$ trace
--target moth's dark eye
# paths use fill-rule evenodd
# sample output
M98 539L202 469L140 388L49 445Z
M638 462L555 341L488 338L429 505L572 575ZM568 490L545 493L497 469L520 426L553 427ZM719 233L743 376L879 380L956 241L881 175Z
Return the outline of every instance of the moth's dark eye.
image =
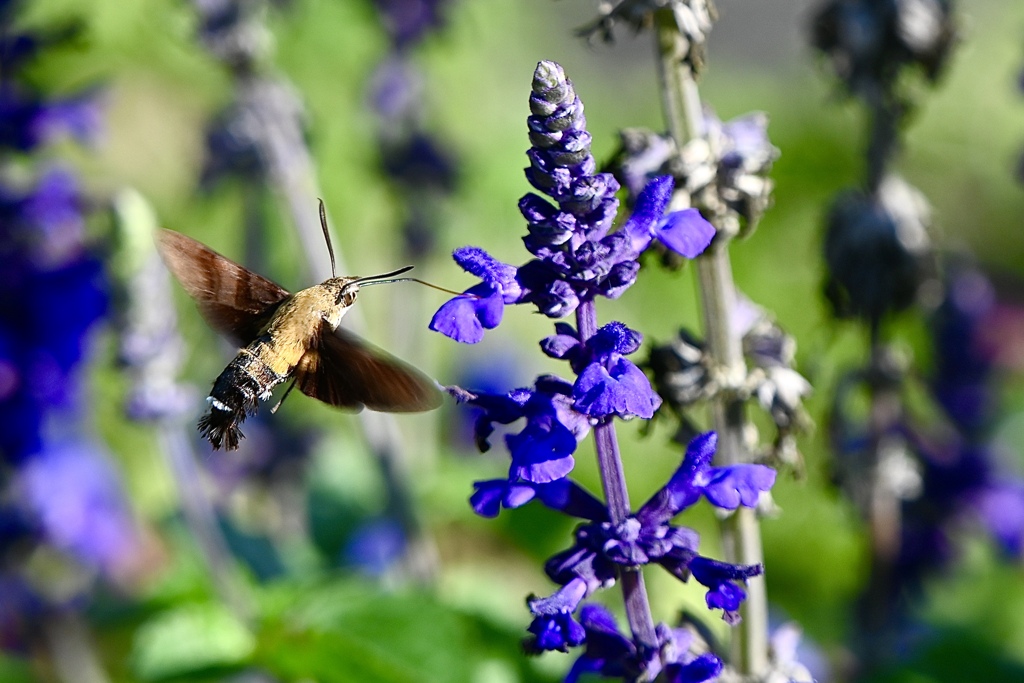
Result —
M343 296L343 304L347 307L352 305L356 301L357 297L357 290L349 289L344 291Z

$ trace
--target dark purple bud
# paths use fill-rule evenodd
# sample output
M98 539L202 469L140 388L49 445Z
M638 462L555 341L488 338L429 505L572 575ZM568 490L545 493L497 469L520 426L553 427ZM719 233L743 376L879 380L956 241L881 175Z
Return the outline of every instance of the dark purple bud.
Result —
M927 274L931 247L927 231L930 210L921 194L897 177L890 177L883 181L875 195L865 195L856 191L846 192L837 199L830 210L824 245L825 257L829 272L826 292L838 316L854 315L875 322L885 314L900 311L911 304Z
M610 253L609 247L601 243L587 240L583 242L573 253L574 267L574 276L579 280L594 280L602 278L608 273L611 263L607 260Z
M535 598L528 600L528 606L535 619L527 630L534 635L529 644L531 649L537 651L567 651L569 647L576 647L584 642L585 633L583 628L572 616L581 601L586 595L586 586L581 580L570 583L548 598Z
M716 656L710 653L706 653L685 664L675 663L667 665L663 675L666 683L703 683L716 680L723 670L723 662Z
M709 589L706 595L706 603L710 609L724 609L723 619L732 626L740 621L738 610L742 602L746 597L746 592L736 582L740 581L744 582L749 578L763 573L763 565L742 566L725 563L698 556L690 561L689 568L694 578Z
M610 203L617 211L617 203L614 199L614 194L619 190L619 185L612 175L607 173L602 173L595 175L584 175L571 185L570 196L560 197L560 204L563 209L579 216L586 216L601 208ZM601 235L590 238L597 239ZM582 169L584 174L588 169Z
M540 342L541 350L548 356L553 358L571 360L580 356L583 348L575 334L557 334L545 338Z
M617 321L613 321L601 327L586 344L591 353L593 360L597 361L610 360L615 354L622 355L629 355L640 348L643 337L640 333Z
M616 263L611 269L608 274L599 284L599 290L602 295L610 299L616 299L624 293L635 282L640 269L640 264L634 260L629 260L624 262Z
M548 317L555 318L565 317L575 311L580 301L578 295L571 285L563 280L557 280L547 285L544 289L533 293L531 299L537 306L539 311Z

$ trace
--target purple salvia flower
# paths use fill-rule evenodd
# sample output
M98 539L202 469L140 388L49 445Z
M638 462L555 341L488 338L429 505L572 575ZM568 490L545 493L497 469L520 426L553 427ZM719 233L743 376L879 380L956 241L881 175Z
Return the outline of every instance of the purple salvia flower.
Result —
M649 381L643 372L623 356L634 352L640 347L641 335L618 322L612 322L598 330L584 345L591 361L581 372L573 388L574 409L595 419L616 415L623 418L638 417L649 419L661 403L661 399L652 389Z
M475 431L480 450L487 450L496 425L524 419L523 429L503 438L512 458L507 479L476 482L470 502L477 514L490 517L536 500L553 509L588 521L578 527L574 545L548 560L545 571L560 588L550 597L529 600L533 621L527 646L530 651L562 650L582 644L589 635L574 615L582 600L600 588L632 582L641 565L658 562L683 581L690 576L688 565L697 556L697 532L668 524L670 518L703 494L732 506L752 504L775 478L743 468L718 471L705 462L690 467L694 477L680 477L660 499L685 499L685 505L645 508L636 515L629 513L623 478L610 470L621 468L611 418L650 418L661 402L644 373L625 357L639 349L643 336L618 321L598 328L594 299L620 297L636 279L639 255L656 239L687 256L696 256L710 243L715 231L695 210L664 215L674 190L671 176L656 177L641 191L631 215L619 231L610 231L619 205L614 193L620 188L612 175L596 173L582 103L559 65L541 61L534 74L528 127L531 144L526 178L538 192L525 195L518 204L529 229L523 243L534 258L517 268L496 260L479 247L456 249L455 262L482 281L442 306L431 322L431 328L463 343L474 343L500 323L505 305L529 303L553 319L576 313L576 324L556 322L554 334L540 341L544 354L567 362L576 377L572 382L553 376L540 376L534 386L499 394L478 394L455 387L449 390L459 401L481 408ZM632 658L630 663L583 657L580 667L604 673L614 670L641 672L654 666L655 628L648 609L633 599L628 615L634 639L618 650ZM600 467L611 505L606 505L568 479L578 442L594 429ZM690 668L683 660L672 680L706 680L699 663ZM734 576L760 572L759 568L735 567ZM716 596L729 588L725 579L713 585ZM692 500L675 488L696 492Z
M537 258L513 270L505 265L498 277L489 265L494 260L481 250L457 250L453 256L462 267L484 281L466 292L478 298L461 297L444 304L431 322L431 328L465 344L481 341L484 331L499 324L498 293L505 304L532 303L546 316L560 318L573 313L581 303L602 296L616 299L634 282L639 266L636 260L655 238L689 259L704 251L714 235L714 228L694 210L664 215L674 185L671 176L655 177L640 194L632 215L618 232L609 234L619 204L614 194L620 187L610 174L596 173L582 104L560 66L552 62L541 62L535 71L528 123L531 147L526 175L531 184L555 203L533 192L520 199L520 210L527 222L529 234L524 238L525 247Z
M637 512L618 524L613 524L607 510L597 499L573 482L565 479L542 485L518 484L498 481L477 483L473 501L474 509L486 516L496 515L501 507L518 507L536 498L552 509L589 521L576 528L576 544L551 558L544 567L550 578L561 585L582 581L587 588L586 594L610 585L616 581L616 565L631 566L657 563L681 580L687 580L691 574L710 589L707 598L709 607L725 609L725 619L733 624L738 617L737 610L746 593L734 582L762 573L760 566L737 566L701 558L698 554L699 535L691 529L670 524L670 520L686 508L696 503L702 494L713 504L732 510L739 506L756 507L761 493L770 490L775 478L774 470L761 465L741 465L719 468L711 467L716 441L715 433L707 433L692 440L682 464L666 485L652 496ZM692 565L698 559L699 576Z
M0 471L0 552L8 542L28 548L45 543L91 569L110 575L131 568L139 538L115 469L100 448L82 434L85 416L80 379L93 328L107 313L109 295L103 265L86 240L82 213L85 205L76 176L66 168L37 165L31 155L58 136L67 133L81 142L90 142L100 123L95 92L78 93L64 99L51 97L34 86L22 70L42 47L63 41L72 34L68 29L47 35L19 33L14 24L21 2L0 2L0 202L0 356ZM40 592L23 601L5 586L0 630L5 630L12 611L49 602ZM20 572L19 562L26 552L2 553L9 562L2 571Z
M480 278L482 283L466 291L468 295L450 300L437 311L430 322L430 328L464 343L476 343L482 340L484 329L493 329L500 324L506 304L517 303L522 291L516 279L515 267L497 261L483 250L475 247L464 247L454 251L453 258L464 270Z

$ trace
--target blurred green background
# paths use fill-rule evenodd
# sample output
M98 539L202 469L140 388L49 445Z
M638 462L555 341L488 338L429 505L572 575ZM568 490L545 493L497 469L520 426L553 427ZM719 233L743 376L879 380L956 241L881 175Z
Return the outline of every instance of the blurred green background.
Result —
M570 663L566 655L527 660L516 651L528 619L524 597L551 591L542 560L569 543L573 523L531 506L488 521L473 517L467 503L471 481L501 476L507 464L500 453L478 456L445 435L457 409L399 420L410 452L410 481L439 553L440 573L435 587L382 583L330 567L308 539L277 549L289 571L273 582L250 581L260 625L247 630L218 607L187 533L177 520L177 496L150 429L128 423L119 412L126 381L113 366L111 334L103 334L93 355L91 390L100 432L117 455L136 511L154 531L162 558L145 583L97 598L87 612L103 659L114 680L221 680L241 670L267 671L284 681L555 681ZM820 429L800 442L808 467L805 481L782 476L774 492L783 512L763 525L769 598L836 662L842 662L852 602L864 580L868 555L857 513L829 485L823 411L839 371L864 357L862 332L831 321L821 295L820 223L831 195L861 178L864 117L840 92L805 43L804 30L811 7L807 2L723 2L701 94L724 120L755 109L769 112L771 141L782 151L774 170L775 203L752 238L733 247L735 278L745 294L772 311L798 342L800 367L816 387L809 407ZM460 162L460 187L445 205L437 255L418 266L418 276L457 289L472 283L446 256L453 248L472 243L511 263L525 261L517 200L529 189L524 177L528 86L538 59L562 63L585 104L598 163L610 155L624 126L662 127L650 38L622 31L617 45L585 44L571 34L591 17L593 4L579 0L452 0L448 26L414 53L427 78L427 127L448 143ZM81 170L91 195L106 199L130 185L152 202L162 226L188 233L232 257L242 258L241 200L251 189L235 183L205 195L197 191L205 124L232 96L231 78L195 40L196 20L189 3L166 0L40 0L29 5L25 23L45 25L78 18L85 29L76 46L51 52L35 68L57 92L103 83L107 131L96 149L59 148ZM962 2L962 42L936 92L924 93L899 168L933 202L939 241L950 249L970 249L982 263L1024 276L1023 191L1012 176L1024 139L1024 100L1016 86L1024 61L1024 2ZM308 109L309 141L334 229L335 247L364 274L403 266L397 240L401 206L379 171L374 115L367 106L368 78L388 48L370 1L296 0L268 14L277 70L297 87ZM925 588L919 615L942 644L891 675L898 681L995 681L1008 661L1024 666L1024 574L1000 561L988 543L965 528L961 562ZM550 321L521 309L508 311L503 324L474 349L422 332L444 294L416 292L421 308L399 307L406 285L368 290L359 301L375 344L395 350L417 346L410 359L445 384L458 382L464 365L500 356L510 361L516 386L559 366L537 354L536 341L550 332ZM321 433L304 476L313 529L320 529L320 551L345 536L344 521L372 515L380 506L382 482L351 418L296 396L273 418ZM621 319L651 340L664 340L682 325L699 328L692 273L648 269L626 296L599 309L602 320ZM679 463L667 423L641 437L638 424L620 429L632 496L642 502ZM179 289L181 326L190 351L186 378L203 390L229 359ZM271 227L266 274L292 290L306 286L297 238L283 209ZM682 607L705 614L701 591L650 570L648 578L656 619L672 620ZM220 501L237 526L258 537L276 522L253 490ZM1022 463L1024 394L1010 382L998 435ZM704 505L681 520L701 531L703 551L717 558L715 519ZM924 367L928 355L920 322L908 320L900 332ZM0 664L0 680L31 680L38 672L15 657ZM580 451L576 473L591 490L600 491L588 444ZM614 608L619 595L609 590L602 598Z

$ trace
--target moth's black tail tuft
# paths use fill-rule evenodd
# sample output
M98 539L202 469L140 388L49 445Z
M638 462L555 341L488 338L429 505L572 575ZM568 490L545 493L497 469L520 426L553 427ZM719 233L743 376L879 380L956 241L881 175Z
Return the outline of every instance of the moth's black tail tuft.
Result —
M239 426L246 418L257 411L260 398L269 396L270 390L285 379L271 370L253 351L243 348L216 380L207 401L210 405L209 412L200 419L198 427L203 437L209 440L214 449L236 450L243 435Z
M198 428L202 437L208 439L214 449L218 450L224 447L228 450L237 450L240 439L244 436L238 426L245 418L247 414L243 411L236 412L228 410L221 410L211 405L209 412L200 418Z
M208 439L215 450L224 447L228 450L236 450L243 435L239 427L246 417L255 413L258 406L258 394L260 387L245 373L236 367L234 360L217 379L207 400L210 404L208 413L201 418L198 424L199 431L203 437Z

